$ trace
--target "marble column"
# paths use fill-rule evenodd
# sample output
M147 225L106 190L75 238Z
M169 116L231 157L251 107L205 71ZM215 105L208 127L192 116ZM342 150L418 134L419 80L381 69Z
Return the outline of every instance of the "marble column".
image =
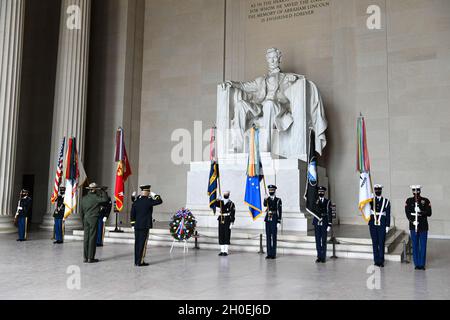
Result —
M13 195L17 137L19 106L23 38L25 6L25 0L0 0L0 233L7 232L14 232L13 217L16 207Z
M77 137L77 148L82 161L84 157L84 146L86 115L88 72L89 44L91 5L91 0L63 0L62 5L56 81L51 148L49 181L47 214L43 218L42 228L53 228L53 215L54 207L50 201L56 169L56 163L62 138ZM81 227L81 223L78 210L66 220L66 228L72 229ZM81 189L78 194L81 196Z

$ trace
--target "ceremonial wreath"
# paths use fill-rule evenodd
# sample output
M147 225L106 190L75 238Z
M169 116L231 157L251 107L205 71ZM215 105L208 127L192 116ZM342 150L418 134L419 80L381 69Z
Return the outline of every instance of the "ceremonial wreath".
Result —
M170 227L170 232L173 238L180 241L185 241L192 237L194 234L196 226L196 222L195 218L189 209L184 208L177 211L177 213L173 216L169 225Z

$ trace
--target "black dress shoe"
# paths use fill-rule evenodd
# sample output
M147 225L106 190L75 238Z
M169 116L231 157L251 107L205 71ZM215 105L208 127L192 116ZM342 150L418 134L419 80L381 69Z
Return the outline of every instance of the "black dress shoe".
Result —
M326 260L325 259L321 259L320 263L321 262L322 263L326 263Z
M99 247L103 247L103 244L98 244L95 246Z
M97 263L100 261L97 259L90 259L89 258L88 263Z
M223 256L223 252L221 252L217 255L219 256Z
M223 252L223 256L228 256L228 253L225 252L224 254Z
M315 262L317 263L321 263L321 259L317 258Z
M276 258L276 256L273 256L269 259L275 260Z
M424 267L422 267L419 269L425 271L427 269Z
M384 268L384 264L383 263L379 265L381 266L379 267Z
M265 259L271 259L271 257L270 256L266 256Z
M141 263L136 266L140 267L149 266L149 264L144 262L145 263Z
M84 263L88 263L88 259L84 259L83 261Z
M417 266L416 265L415 270L421 270L421 268Z

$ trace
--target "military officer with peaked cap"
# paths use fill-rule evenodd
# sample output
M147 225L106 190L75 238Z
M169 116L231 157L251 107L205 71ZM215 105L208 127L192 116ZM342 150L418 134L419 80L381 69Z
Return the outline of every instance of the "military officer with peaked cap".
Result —
M369 222L369 228L373 246L374 264L379 267L384 267L384 262L385 246L386 234L390 231L391 211L391 207L389 199L382 197L383 186L380 184L376 184L374 187L375 196L373 201L370 202L371 212L371 216Z
M135 266L148 266L149 264L144 261L149 234L149 229L153 228L153 207L162 204L163 202L160 196L153 193L150 185L140 185L141 195L135 199L132 206L131 213L131 224L134 229L135 235Z
M62 244L64 240L64 223L63 218L64 220L65 207L64 203L65 187L61 186L59 189L59 193L57 197L56 203L56 207L53 215L54 219L54 239L55 239L54 243L57 244Z
M317 217L314 217L313 222L315 233L316 246L317 254L317 258L316 263L326 263L327 245L327 241L328 233L331 229L332 225L332 218L331 201L325 197L325 193L328 189L320 185L318 189L318 195L319 197L316 203L316 209Z
M267 254L266 259L276 259L277 239L278 227L282 226L281 225L282 219L282 200L276 196L276 192L277 188L275 185L268 185L269 197L264 199L264 205L267 209L266 210L265 222Z
M234 202L230 200L230 191L226 191L224 194L224 198L223 200L219 198L216 202L216 207L220 207L220 213L218 219L218 225L219 243L221 251L218 256L228 256L228 248L230 244L231 234L231 230L233 225L235 221L235 206Z
M405 205L405 212L406 216L409 221L411 240L412 242L413 258L416 270L425 270L428 233L429 228L428 217L432 217L432 209L430 200L421 196L421 191L422 187L419 185L412 185L411 188L414 196L407 199Z
M31 212L32 200L29 196L29 191L23 188L20 193L20 198L18 204L14 221L18 228L18 237L17 241L26 241L28 234L27 230L28 228L28 219L30 218Z
M96 183L91 183L87 189L89 190L88 194L82 198L81 205L81 217L83 225L84 233L84 262L95 263L99 261L98 259L95 259L98 222L98 218L100 214L101 205L109 200L105 191L100 188Z

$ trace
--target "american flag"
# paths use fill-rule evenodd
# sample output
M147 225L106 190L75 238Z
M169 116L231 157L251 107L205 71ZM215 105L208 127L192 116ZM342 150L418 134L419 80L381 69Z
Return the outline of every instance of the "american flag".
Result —
M56 201L58 196L59 188L61 181L63 169L63 161L64 153L65 141L65 137L64 137L61 145L57 164L56 177L55 175L53 191L51 198L51 202L53 205Z

